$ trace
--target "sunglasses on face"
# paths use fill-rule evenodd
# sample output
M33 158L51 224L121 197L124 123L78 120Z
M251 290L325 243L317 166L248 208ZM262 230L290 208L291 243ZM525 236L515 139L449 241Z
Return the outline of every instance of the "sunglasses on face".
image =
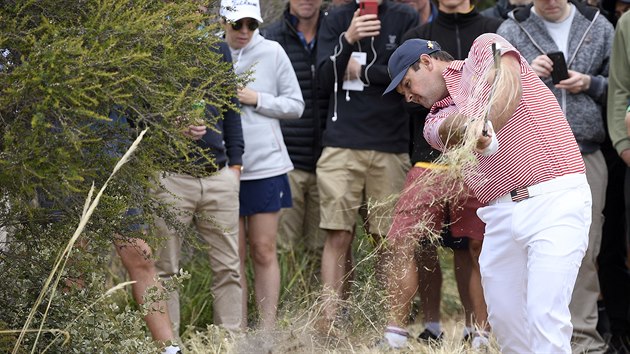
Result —
M259 26L259 25L258 21L252 20L248 20L246 26L249 31L255 31ZM236 31L240 31L243 27L245 21L242 19L231 23L232 28Z

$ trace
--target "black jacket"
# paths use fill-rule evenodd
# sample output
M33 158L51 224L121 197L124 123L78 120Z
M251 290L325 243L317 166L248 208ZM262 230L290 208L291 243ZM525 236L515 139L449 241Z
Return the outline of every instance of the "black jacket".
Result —
M516 6L509 3L509 0L497 0L496 5L481 11L480 13L484 16L488 17L492 17L502 19L507 19L508 13L516 8Z
M366 78L366 68L373 60L372 39L366 38L351 46L342 34L349 26L358 5L355 1L331 9L322 21L318 37L318 65L320 86L330 94L330 102L325 131L323 137L323 145L327 146L363 150L372 150L390 153L407 153L409 146L408 115L404 109L400 96L395 94L381 95L391 81L387 69L387 63L394 50L401 44L404 33L418 24L419 16L411 7L388 0L384 0L378 8L381 25L380 35L374 38L373 46L377 54L374 63L370 67ZM368 65L364 66L361 74L363 82L370 84L362 91L349 91L350 100L346 100L346 91L342 89L343 76L351 55L354 51L366 53ZM333 92L336 80L338 87L337 93ZM337 119L332 119L335 112ZM330 58L336 54L334 61Z
M279 42L286 52L296 73L305 104L305 109L301 118L296 120L281 120L280 122L285 144L292 162L295 168L311 172L315 171L317 161L321 153L322 147L321 138L325 123L328 106L328 95L323 91L318 89L318 82L316 68L317 39L312 49L305 48L291 20L288 8L280 20L261 31L265 38ZM320 13L320 19L324 14Z
M440 44L442 50L448 52L458 61L466 58L474 40L483 33L495 33L503 20L483 16L474 8L471 12L450 14L439 11L438 16L431 22L413 29L406 33L403 39L418 38L436 41ZM424 123L428 110L418 105L406 104L410 113L413 145L411 153L411 163L422 162L432 162L439 156L439 152L431 148L422 135Z

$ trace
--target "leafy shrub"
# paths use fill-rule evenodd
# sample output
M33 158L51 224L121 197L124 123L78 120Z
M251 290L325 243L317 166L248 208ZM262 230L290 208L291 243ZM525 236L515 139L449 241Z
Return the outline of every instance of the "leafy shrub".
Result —
M71 352L155 352L142 326L141 311L129 306L120 306L110 297L102 298L106 291L105 274L114 237L144 237L154 246L160 241L131 230L134 224L151 222L154 214L173 220L163 208L148 197L152 179L158 171L173 170L192 173L199 168L186 159L190 152L206 155L179 132L194 115L194 104L202 99L221 110L234 107L230 101L237 80L231 72L231 63L223 63L214 48L218 42L216 20L197 13L197 3L189 1L135 0L43 0L39 1L1 0L0 5L0 226L7 234L7 240L0 245L0 272L6 286L0 287L0 330L21 330L34 306L37 311L19 350L35 347L37 351L62 351L65 334L69 335ZM149 127L138 151L111 182L62 271L59 287L49 289L42 304L35 303L56 261L77 228L91 185L102 186L119 157L129 145L135 133ZM130 207L141 208L145 213L134 217L125 215ZM2 346L16 333L0 334Z

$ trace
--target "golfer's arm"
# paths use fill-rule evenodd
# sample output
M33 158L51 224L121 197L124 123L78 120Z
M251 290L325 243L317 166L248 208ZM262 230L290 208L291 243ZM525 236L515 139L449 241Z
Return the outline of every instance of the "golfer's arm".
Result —
M492 123L496 133L505 126L516 110L520 102L522 95L522 87L520 69L520 62L518 53L511 51L501 56L500 72L499 76L494 76L493 81L498 80L494 90L491 104L492 104L488 118Z
M460 143L463 138L465 131L466 124L469 119L465 116L459 113L455 113L445 118L442 122L439 127L439 132L440 138L446 148L449 148Z
M520 64L518 56L515 52L508 52L501 57L500 74L488 77L492 85L497 80L497 87L493 90L490 104L492 104L488 118L492 123L496 133L504 126L505 126L518 107L522 94L521 78L520 73ZM441 140L447 148L459 144L463 138L467 125L471 118L458 113L446 117L439 127L439 134Z

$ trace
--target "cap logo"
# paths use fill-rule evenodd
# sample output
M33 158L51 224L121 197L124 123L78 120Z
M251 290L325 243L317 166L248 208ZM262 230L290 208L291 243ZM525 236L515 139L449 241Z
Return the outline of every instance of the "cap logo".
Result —
M429 49L433 49L434 47L432 42L431 41L427 41L427 46Z

